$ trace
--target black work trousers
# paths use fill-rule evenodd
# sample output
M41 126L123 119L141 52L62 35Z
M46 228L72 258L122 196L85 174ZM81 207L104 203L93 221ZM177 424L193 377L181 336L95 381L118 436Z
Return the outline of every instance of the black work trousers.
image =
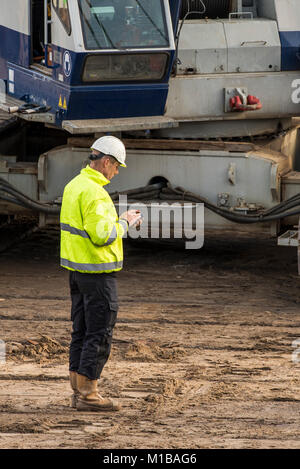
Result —
M87 377L93 380L99 379L104 366L107 361L110 354L113 330L116 321L118 308L117 295L117 289L115 273L90 274L70 271L70 288L72 304L71 313L71 319L73 323L72 337L70 345L70 354L69 369Z

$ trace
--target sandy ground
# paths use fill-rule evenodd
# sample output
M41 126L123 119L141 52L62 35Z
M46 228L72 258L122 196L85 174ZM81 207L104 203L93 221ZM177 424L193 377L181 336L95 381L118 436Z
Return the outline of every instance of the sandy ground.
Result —
M116 398L124 405L120 413L81 413L69 407L70 390L68 380L68 348L70 333L68 275L58 264L58 232L53 229L35 233L0 255L0 337L6 344L6 363L0 366L0 448L282 448L300 448L300 365L291 359L298 356L291 343L300 337L299 305L300 301L296 249L276 247L276 240L248 237L206 237L205 247L198 251L186 251L178 247L125 244L126 260L124 270L118 274L120 308L111 357L98 384L102 394Z

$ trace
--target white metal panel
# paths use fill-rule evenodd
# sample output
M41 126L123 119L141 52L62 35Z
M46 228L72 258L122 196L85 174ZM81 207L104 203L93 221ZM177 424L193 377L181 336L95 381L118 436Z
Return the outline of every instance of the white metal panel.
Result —
M175 186L181 186L189 190L209 199L212 203L217 203L219 193L231 193L230 205L235 206L238 198L242 197L251 203L261 203L268 207L274 204L271 187L271 173L274 163L277 175L278 165L269 157L260 156L256 153L232 153L224 151L214 151L204 150L199 152L137 150L127 150L127 156L128 170L121 170L106 188L111 193L115 191L121 191L147 185L154 176L162 176ZM61 147L50 151L46 155L47 163L46 181L47 193L40 193L41 200L52 200L61 195L65 184L80 171L89 154L89 149L65 147ZM233 186L228 177L228 167L233 163L236 168L236 181Z
M209 21L202 20L196 21L194 20L185 22L181 32L179 43L179 52L178 56L181 62L178 66L178 73L184 73L189 69L194 69L196 73L221 73L227 71L227 47L223 24L220 22L208 20Z
M299 103L292 101L292 94L294 91L293 83L300 77L298 72L274 72L270 73L257 73L223 74L188 76L179 76L170 80L170 87L167 102L167 110L166 115L177 119L190 121L194 119L203 120L232 119L258 119L263 118L295 116L300 114ZM237 113L224 113L224 90L228 87L234 87L247 88L249 93L260 98L263 106L262 110Z
M275 5L276 9L277 19L280 31L300 31L300 0L275 0Z
M166 22L169 35L170 45L170 49L174 49L175 47L175 43L173 29L172 21L170 11L169 0L164 0L165 11L166 15Z
M27 35L30 35L30 0L0 0L0 24L6 27Z
M281 67L281 46L280 39L276 22L271 20L236 20L224 22L225 33L228 45L228 72L248 72L271 71L278 71Z
M238 198L243 198L247 202L263 204L267 209L274 205L272 193L272 173L278 174L280 167L270 156L248 153L233 153L217 151L184 152L177 151L128 150L127 155L128 169L120 172L106 188L110 192L126 190L146 185L155 176L162 176L175 186L181 186L206 198L216 204L218 200L218 194L221 192L230 194L230 206L236 206ZM61 196L65 186L80 170L84 166L90 149L66 147L50 150L46 156L47 168L45 184L47 188L46 192L40 191L40 199L45 202ZM216 215L206 209L205 214L205 224L206 228L229 226L238 229L242 229L244 225L235 225ZM228 168L233 163L236 168L236 182L233 186L228 177ZM246 230L261 230L265 227L258 223L257 225L246 226Z
M273 118L269 119L252 119L236 120L218 120L218 123L212 120L202 121L180 122L179 126L175 128L158 129L154 131L155 135L162 138L199 139L231 138L245 136L253 136L271 134L275 134L280 126L284 131L291 127L291 118L284 119L286 118L277 119Z
M71 44L68 48L72 50L80 52L84 51L84 45L82 29L81 25L79 9L78 3L77 1L75 2L69 2L69 6L71 23L71 34L73 45L72 44L73 49L71 49Z
M71 26L71 33L72 34L68 35L58 15L52 5L51 8L51 18L52 22L51 29L51 40L52 44L62 47L63 49L67 49L71 51L76 51L76 47L74 41L74 37L76 37L76 32L80 26L80 22L79 18L74 11L74 9L76 13L75 4L76 2L68 2Z

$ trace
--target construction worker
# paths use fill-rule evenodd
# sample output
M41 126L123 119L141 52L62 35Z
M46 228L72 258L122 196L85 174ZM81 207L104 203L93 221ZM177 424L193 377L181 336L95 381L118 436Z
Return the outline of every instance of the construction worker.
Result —
M119 218L111 198L104 188L118 172L120 166L125 167L126 151L124 145L117 137L105 136L96 140L91 148L90 163L80 173L66 185L63 196L61 211L61 266L70 271L70 288L72 304L71 311L71 318L73 325L69 365L71 387L73 391L72 406L82 411L120 410L120 405L108 398L102 397L97 390L97 382L110 353L113 329L117 318L118 304L115 272L122 270L123 260L122 238L127 232L128 226L139 225L141 221L140 211L130 210L121 214Z

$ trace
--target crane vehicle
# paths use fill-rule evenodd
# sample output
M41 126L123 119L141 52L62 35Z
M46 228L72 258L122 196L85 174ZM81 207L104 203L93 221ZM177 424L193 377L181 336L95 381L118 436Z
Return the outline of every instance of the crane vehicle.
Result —
M180 199L205 202L205 227L214 229L237 228L260 232L267 229L277 236L285 226L292 228L298 223L300 193L300 17L299 0L125 0L0 0L0 77L2 81L1 108L4 113L0 143L0 212L10 214L31 208L40 212L44 223L51 222L66 183L78 172L89 153L90 144L97 136L109 133L123 137L127 146L129 171L123 171L110 184L109 192L129 191L137 187L147 187L146 193L149 197L158 191L159 200ZM298 246L297 229L292 229L280 239L280 243ZM24 132L27 132L27 148L24 147ZM33 133L36 144L28 145Z

